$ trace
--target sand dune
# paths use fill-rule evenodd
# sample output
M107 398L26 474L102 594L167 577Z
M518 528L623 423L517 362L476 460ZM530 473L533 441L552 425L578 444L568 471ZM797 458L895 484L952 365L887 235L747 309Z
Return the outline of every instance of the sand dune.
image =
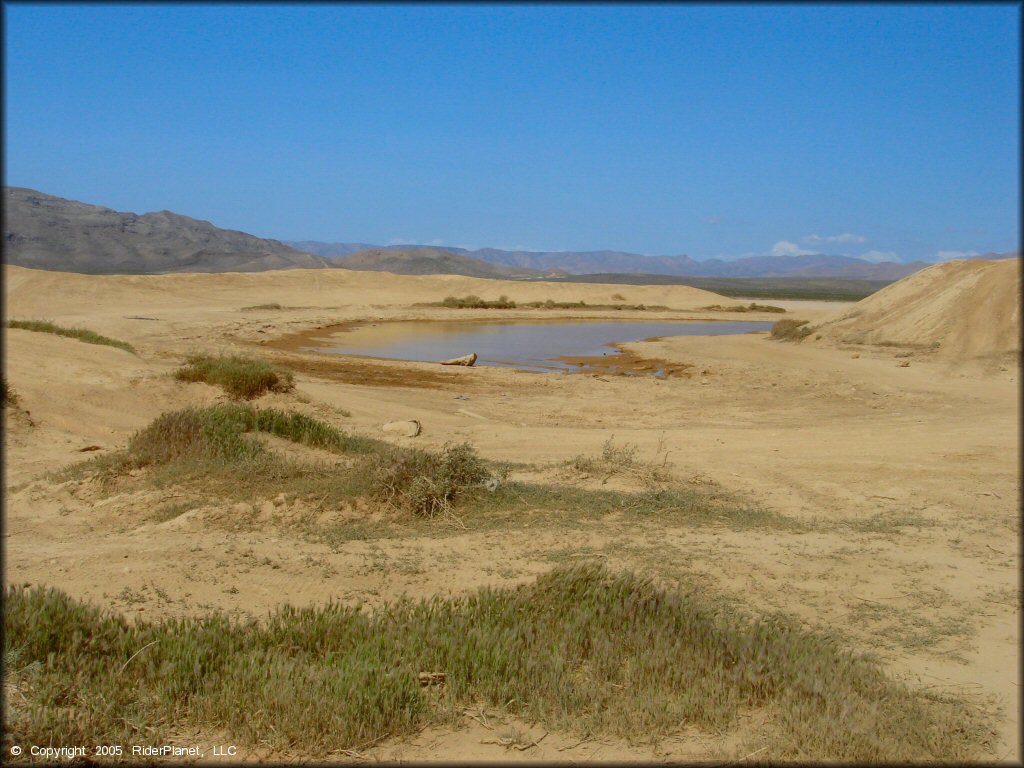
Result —
M242 306L273 302L297 307L365 307L373 305L399 305L443 300L447 296L473 294L492 301L503 294L518 302L551 300L596 303L624 302L664 305L674 309L696 309L709 305L739 303L711 292L687 286L632 286L492 280L454 275L402 276L385 273L342 270L286 270L255 273L183 273L156 275L100 276L37 270L7 265L4 269L7 317L48 317L73 309L103 310L105 306L118 313L152 311L163 308L186 309L211 308L236 309Z
M1021 313L1020 259L986 261L973 259L952 261L933 266L900 280L850 307L828 316L813 328L828 341L850 343L879 344L931 349L944 358L968 359L1021 353L1020 326Z

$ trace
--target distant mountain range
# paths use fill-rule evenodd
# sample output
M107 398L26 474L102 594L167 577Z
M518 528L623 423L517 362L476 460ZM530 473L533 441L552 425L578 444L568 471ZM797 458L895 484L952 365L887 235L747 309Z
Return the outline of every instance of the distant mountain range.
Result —
M443 249L428 247L405 247L401 248L369 248L350 255L331 258L333 265L342 268L364 271L381 271L408 275L453 274L484 278L517 279L565 275L560 270L543 273L533 270L498 265Z
M758 256L728 261L719 259L699 261L685 255L655 257L620 251L556 252L509 251L490 248L471 250L453 247L432 247L436 251L446 251L493 264L540 272L580 275L597 273L750 278L785 277L826 277L894 281L930 265L922 261L907 263L873 263L852 257L822 254L795 256ZM285 241L289 246L330 259L369 248L365 243L331 243L312 241ZM383 257L388 250L409 250L409 245L372 247Z
M348 269L418 275L453 274L502 279L531 279L600 274L743 278L837 278L882 281L894 281L929 265L925 262L875 264L847 256L824 255L750 257L731 261L716 259L697 261L685 255L654 257L619 251L558 252L509 251L491 248L472 250L451 247L379 246L363 243L336 243L263 239L168 211L137 215L61 198L26 188L4 187L4 262L34 268L98 274L150 274L172 272L258 271L295 268ZM1020 254L987 254L975 258L996 259Z

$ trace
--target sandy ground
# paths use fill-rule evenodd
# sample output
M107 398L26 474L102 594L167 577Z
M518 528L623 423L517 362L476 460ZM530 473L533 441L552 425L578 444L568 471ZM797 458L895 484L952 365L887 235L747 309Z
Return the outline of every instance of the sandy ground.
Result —
M453 277L410 278L374 273L296 271L258 274L91 277L5 267L6 316L85 327L133 343L139 355L40 333L5 329L5 376L22 401L5 412L5 583L45 583L128 614L156 618L217 608L256 616L281 603L309 604L338 599L376 604L396 596L459 592L483 585L521 583L557 564L588 556L665 579L696 579L756 610L785 610L809 624L841 632L857 647L877 654L895 676L917 685L962 693L991 711L1000 742L991 759L1019 761L1019 627L1020 571L1018 362L1012 355L960 362L927 349L851 345L828 338L797 344L772 341L764 335L665 338L625 346L636 361L656 359L674 364L669 377L531 373L492 368L452 369L426 363L340 359L296 351L297 341L350 321L539 316L534 312L460 311L414 306L452 294L515 299L664 304L676 311L636 313L637 318L775 320L780 316L700 311L701 306L737 303L693 288L501 283ZM178 502L177 491L150 490L106 498L90 482L56 482L48 472L125 444L130 434L166 410L224 399L213 386L179 383L169 376L190 350L250 352L297 364L297 391L260 400L303 410L351 431L383 438L382 422L413 418L423 423L423 435L403 442L431 448L466 438L487 458L530 463L543 475L577 454L596 454L610 437L669 467L678 480L738 495L792 517L820 522L814 533L604 522L564 529L522 521L498 530L462 530L348 541L333 549L295 535L287 521L306 512L298 499L262 501L260 527L236 525L239 510L212 502L163 523L149 520L151 510ZM523 752L501 745L498 715L476 711L456 730L428 729L409 742L373 744L360 755L409 760L692 760L731 754L736 734L687 736L658 746L588 741L553 732ZM791 316L818 322L843 307L822 302L767 302L786 306ZM611 313L561 311L543 317L601 317ZM274 301L284 309L242 310ZM545 730L519 723L535 739Z

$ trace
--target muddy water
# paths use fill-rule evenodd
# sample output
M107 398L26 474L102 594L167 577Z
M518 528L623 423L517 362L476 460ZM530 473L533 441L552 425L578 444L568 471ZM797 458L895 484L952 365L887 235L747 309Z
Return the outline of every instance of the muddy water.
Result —
M730 322L710 321L688 322L570 321L514 321L492 322L441 321L392 322L368 324L335 334L322 346L314 348L319 352L418 361L439 361L475 352L478 356L477 365L503 367L546 372L578 370L577 365L558 358L569 357L611 357L621 354L612 344L637 341L658 336L701 335L723 335L769 331L772 322Z

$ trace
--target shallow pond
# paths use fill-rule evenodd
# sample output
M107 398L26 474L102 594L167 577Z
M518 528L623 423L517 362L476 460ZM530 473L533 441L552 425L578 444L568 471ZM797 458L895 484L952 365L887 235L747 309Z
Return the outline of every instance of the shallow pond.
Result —
M528 321L495 322L449 321L382 322L364 325L332 336L326 346L314 348L319 352L419 361L439 361L462 356L474 352L478 355L477 365L503 367L546 372L579 370L578 363L558 358L615 356L621 353L611 344L638 341L659 336L702 335L726 335L768 331L774 323L705 321L675 322L594 321Z

